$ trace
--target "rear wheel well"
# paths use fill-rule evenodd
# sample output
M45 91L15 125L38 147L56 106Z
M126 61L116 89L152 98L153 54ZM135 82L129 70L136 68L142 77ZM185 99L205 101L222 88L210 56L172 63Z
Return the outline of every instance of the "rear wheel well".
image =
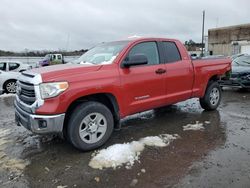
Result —
M8 79L10 80L6 80L3 85L5 86L8 82L13 81L18 81L15 79Z
M209 79L208 83L212 81L218 81L220 79L219 75L215 75L213 76Z
M207 84L203 90L203 96L204 96L207 89L212 82L215 82L219 80L220 78L220 76L218 75L214 75L211 77L210 78L207 82Z
M115 128L118 126L119 126L120 117L119 112L119 107L116 99L115 96L109 93L102 93L98 94L95 94L82 97L79 98L72 102L68 108L66 112L65 118L63 132L64 130L64 135L66 135L67 127L66 129L69 119L69 118L74 109L80 104L87 101L92 101L99 102L105 105L110 110L113 115Z
M219 75L215 75L211 77L210 78L207 83L205 90L206 90L209 85L213 82L215 82L219 80L220 78L220 76Z

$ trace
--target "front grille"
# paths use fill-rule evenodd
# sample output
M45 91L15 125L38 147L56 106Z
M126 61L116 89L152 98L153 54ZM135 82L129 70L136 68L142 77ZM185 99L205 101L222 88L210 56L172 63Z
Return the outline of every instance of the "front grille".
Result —
M36 101L36 99L34 85L32 84L21 81L18 81L17 84L18 84L18 88L17 93L20 100L26 104L31 105Z

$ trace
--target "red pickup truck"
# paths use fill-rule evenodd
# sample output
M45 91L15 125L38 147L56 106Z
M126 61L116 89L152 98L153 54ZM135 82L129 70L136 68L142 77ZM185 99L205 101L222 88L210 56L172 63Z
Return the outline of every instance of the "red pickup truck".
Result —
M38 134L59 133L63 135L74 146L82 151L91 150L97 148L104 144L112 134L114 128L119 125L120 119L132 114L163 106L169 105L195 97L200 98L201 107L207 110L213 110L217 108L221 99L221 89L217 82L224 75L231 70L231 59L218 59L196 60L192 61L185 48L181 42L177 40L160 38L142 38L137 39L103 43L93 48L81 56L78 60L71 64L50 66L23 72L17 83L17 93L15 101L16 123L25 127L33 132Z

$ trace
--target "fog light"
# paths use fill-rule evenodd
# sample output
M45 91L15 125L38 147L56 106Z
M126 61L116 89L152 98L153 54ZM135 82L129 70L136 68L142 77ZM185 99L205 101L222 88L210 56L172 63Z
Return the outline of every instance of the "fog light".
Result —
M42 129L47 128L47 122L44 120L39 120L39 128Z

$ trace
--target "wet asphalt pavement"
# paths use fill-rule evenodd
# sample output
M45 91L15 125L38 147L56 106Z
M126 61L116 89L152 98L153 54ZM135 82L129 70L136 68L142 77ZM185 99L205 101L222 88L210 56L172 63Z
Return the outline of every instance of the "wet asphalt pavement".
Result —
M41 136L33 135L28 131L21 127L16 126L14 120L14 109L13 104L14 96L6 96L0 97L0 187L56 187L60 188L67 187L142 187L146 188L163 187L250 187L250 92L241 92L230 89L223 91L223 98L218 111L208 112L203 111L200 107L197 98L168 107L149 111L131 116L122 121L122 129L113 133L112 138L102 148L106 148L112 144L130 142L148 136L157 136L161 134L178 134L180 138L172 142L168 147L160 148L147 147L140 156L140 163L136 162L134 166L130 169L123 167L116 169L105 169L101 170L93 169L88 166L92 152L81 153L69 145L66 141L54 136ZM183 131L183 126L197 121L201 122L210 121L210 124L205 124L205 130L191 131Z

